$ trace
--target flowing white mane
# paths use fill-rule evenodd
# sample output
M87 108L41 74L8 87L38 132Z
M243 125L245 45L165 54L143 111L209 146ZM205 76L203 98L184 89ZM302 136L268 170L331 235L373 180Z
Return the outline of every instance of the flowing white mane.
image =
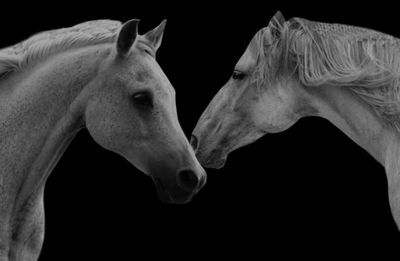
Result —
M92 45L116 41L117 32L121 25L121 22L109 20L95 20L78 24L72 27L47 31L39 33L15 45L0 50L0 78L5 75L16 71L20 71L38 61L53 55L73 48L77 48Z
M368 104L383 118L400 130L400 40L389 35L368 29L338 24L329 24L309 21L301 18L293 18L281 25L281 33L278 39L272 43L266 44L266 38L271 38L270 29L264 28L257 33L253 40L254 44L258 46L259 52L258 56L260 69L263 80L274 79L278 74L287 73L293 74L306 86L320 86L326 84L341 86L347 86Z

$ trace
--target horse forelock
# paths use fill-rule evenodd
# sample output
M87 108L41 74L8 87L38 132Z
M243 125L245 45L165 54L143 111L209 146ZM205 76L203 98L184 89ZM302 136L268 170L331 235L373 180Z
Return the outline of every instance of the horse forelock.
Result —
M121 25L121 22L109 20L95 20L78 24L71 27L47 31L36 34L21 42L12 46L0 50L0 78L5 75L17 71L22 71L29 66L33 65L38 61L61 52L76 48L116 41L117 32Z
M272 81L283 75L291 75L297 78L304 86L317 87L327 84L335 86L348 86L350 90L364 100L378 115L387 120L400 131L400 40L389 35L372 30L358 27L338 24L329 24L309 21L301 18L292 18L284 24L281 32L280 39L275 45L265 45L266 30L260 30L253 39L254 43L260 50L258 54L258 80L264 86L266 81Z
M279 51L277 48L278 42L276 39L272 39L269 31L267 27L265 27L258 31L253 38L250 43L249 47L252 54L256 60L256 66L254 74L253 81L257 81L257 86L265 86L266 82L270 82L275 78L276 72L280 66L276 62L280 60L275 58Z

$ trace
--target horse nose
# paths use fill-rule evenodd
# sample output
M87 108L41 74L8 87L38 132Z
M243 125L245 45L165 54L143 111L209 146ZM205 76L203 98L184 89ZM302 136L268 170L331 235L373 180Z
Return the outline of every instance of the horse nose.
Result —
M198 145L198 138L194 135L192 134L191 136L190 143L194 151L196 152Z
M201 181L199 179L194 171L190 170L180 170L182 171L178 172L177 177L178 185L184 190L188 192L192 192L197 188L198 188Z

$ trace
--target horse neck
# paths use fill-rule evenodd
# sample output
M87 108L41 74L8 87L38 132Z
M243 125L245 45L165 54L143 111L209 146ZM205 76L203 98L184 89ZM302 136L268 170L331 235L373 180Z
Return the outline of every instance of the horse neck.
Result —
M0 176L3 187L8 187L8 191L1 191L0 197L7 198L0 203L0 214L18 212L20 207L41 191L45 181L60 157L75 135L83 126L82 116L84 108L83 99L85 87L90 85L97 74L97 70L106 53L104 48L90 47L59 54L49 58L24 72L17 73L3 82L4 90L12 90L2 94L0 87L0 138L0 163L1 169ZM0 221L5 218L0 215Z
M400 230L400 140L398 131L392 126L381 118L366 104L355 94L350 91L348 87L325 87L321 86L314 96L314 106L318 111L319 116L323 117L329 120L374 157L379 162L384 166L387 178L389 200L392 213L395 221Z
M329 86L322 86L318 87L309 87L313 89L313 107L318 111L318 115L328 120L341 130L355 142L363 148L379 162L384 166L386 166L388 150L393 144L400 145L398 135L394 129L374 112L365 102L347 87Z

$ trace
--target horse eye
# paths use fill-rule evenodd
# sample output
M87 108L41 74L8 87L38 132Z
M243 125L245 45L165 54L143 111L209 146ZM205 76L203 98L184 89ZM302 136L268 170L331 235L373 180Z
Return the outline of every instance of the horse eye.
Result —
M241 80L245 77L245 73L242 72L237 70L234 70L232 74L232 78L235 80Z
M152 57L155 57L155 53L154 53L147 49L143 49L145 50L143 51Z
M153 103L152 96L149 92L141 92L137 93L132 96L133 102L136 105L145 108L152 107Z

